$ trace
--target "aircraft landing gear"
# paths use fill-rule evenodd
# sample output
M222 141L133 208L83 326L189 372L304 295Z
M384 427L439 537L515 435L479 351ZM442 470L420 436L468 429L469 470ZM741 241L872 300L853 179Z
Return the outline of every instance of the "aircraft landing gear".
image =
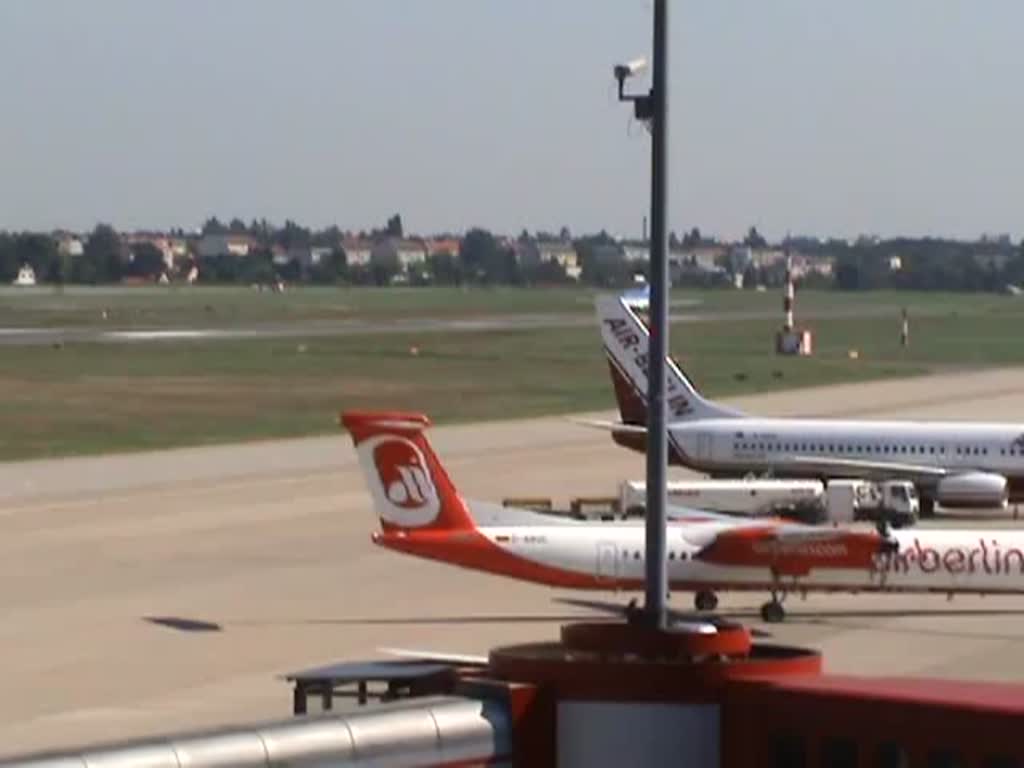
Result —
M771 591L771 600L761 606L761 616L764 622L769 623L781 623L785 618L785 612L782 603L786 595L786 591L781 589L781 585L779 575L773 570L773 582L775 586Z
M698 590L694 596L694 604L697 611L713 611L717 608L718 602L717 595L711 590Z
M769 623L780 623L784 621L785 617L785 611L781 602L774 595L772 600L762 605L761 610L761 616L764 622Z

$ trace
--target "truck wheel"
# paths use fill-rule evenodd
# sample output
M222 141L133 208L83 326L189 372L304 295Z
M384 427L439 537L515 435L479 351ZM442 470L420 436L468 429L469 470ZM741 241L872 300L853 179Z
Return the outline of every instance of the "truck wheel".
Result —
M695 593L694 600L694 604L697 611L713 611L717 608L718 602L717 594L710 590L701 590Z
M928 497L920 497L920 518L933 518L935 515L935 500Z

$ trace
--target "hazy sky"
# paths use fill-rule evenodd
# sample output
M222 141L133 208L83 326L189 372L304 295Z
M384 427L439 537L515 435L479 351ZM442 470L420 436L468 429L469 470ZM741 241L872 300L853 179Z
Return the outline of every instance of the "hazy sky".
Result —
M0 0L0 228L87 227L102 219L123 228L197 225L210 214L369 228L399 210L408 228L431 231L480 225L504 231L568 226L577 231L606 227L620 234L638 234L647 204L649 143L643 130L614 99L611 69L614 62L649 52L651 6L643 0ZM671 226L735 236L754 223L768 233L967 235L1024 231L1021 73L1024 69L1024 4L1018 0L672 0Z

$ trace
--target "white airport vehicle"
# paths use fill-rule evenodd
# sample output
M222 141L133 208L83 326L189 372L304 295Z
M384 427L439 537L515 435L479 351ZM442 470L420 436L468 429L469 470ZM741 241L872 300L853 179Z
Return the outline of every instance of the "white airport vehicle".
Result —
M667 485L668 504L737 515L762 516L782 515L812 522L851 522L855 520L886 520L896 525L908 525L916 521L919 511L919 503L913 482L895 480L878 482L863 480L832 480L828 481L770 478L750 478L741 480L713 479L670 481ZM642 515L646 505L646 483L639 481L627 481L621 484L617 507L622 516Z
M671 589L695 591L695 606L701 610L715 609L719 590L768 590L773 598L761 608L766 622L784 619L782 601L787 594L814 591L881 591L1003 593L1024 593L1024 530L899 530L841 525L815 526L778 520L723 516L696 511L689 517L677 515L668 525L668 574ZM371 537L376 544L399 552L493 574L561 588L595 590L641 590L644 582L645 529L642 521L590 522L462 499L426 438L427 417L417 413L352 411L340 417L354 442L382 528Z
M914 484L909 481L892 480L879 482L856 480L833 479L825 483L825 519L832 522L847 522L855 520L887 521L898 526L912 525L917 520L920 510L919 501Z
M667 389L671 461L714 476L743 476L751 473L794 478L856 478L876 480L900 479L913 481L918 490L922 517L931 515L936 503L948 508L1005 508L1009 502L1024 501L1024 424L754 417L704 398L675 361L669 359ZM641 451L645 450L648 329L640 316L641 306L635 298L599 296L595 304L621 415L621 423L588 422L610 430L616 443Z
M668 504L740 515L773 515L785 510L818 509L824 507L824 486L820 481L761 478L735 479L709 479L669 481L666 486ZM620 484L619 507L624 515L642 515L646 505L646 483L642 481L627 481Z

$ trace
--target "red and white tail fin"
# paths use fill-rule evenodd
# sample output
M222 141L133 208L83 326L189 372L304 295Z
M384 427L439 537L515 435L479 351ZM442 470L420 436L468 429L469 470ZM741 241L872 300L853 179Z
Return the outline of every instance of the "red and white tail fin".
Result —
M464 501L459 495L429 443L423 431L431 424L427 416L418 413L375 411L349 411L341 413L340 422L351 433L383 530L430 530L473 529L475 525Z
M642 316L643 301L629 296L600 295L595 302L598 319L622 421L627 424L646 424L648 414L646 406L649 330ZM741 412L704 398L676 361L670 357L666 361L666 391L668 414L671 423L711 418L738 418L744 416Z

